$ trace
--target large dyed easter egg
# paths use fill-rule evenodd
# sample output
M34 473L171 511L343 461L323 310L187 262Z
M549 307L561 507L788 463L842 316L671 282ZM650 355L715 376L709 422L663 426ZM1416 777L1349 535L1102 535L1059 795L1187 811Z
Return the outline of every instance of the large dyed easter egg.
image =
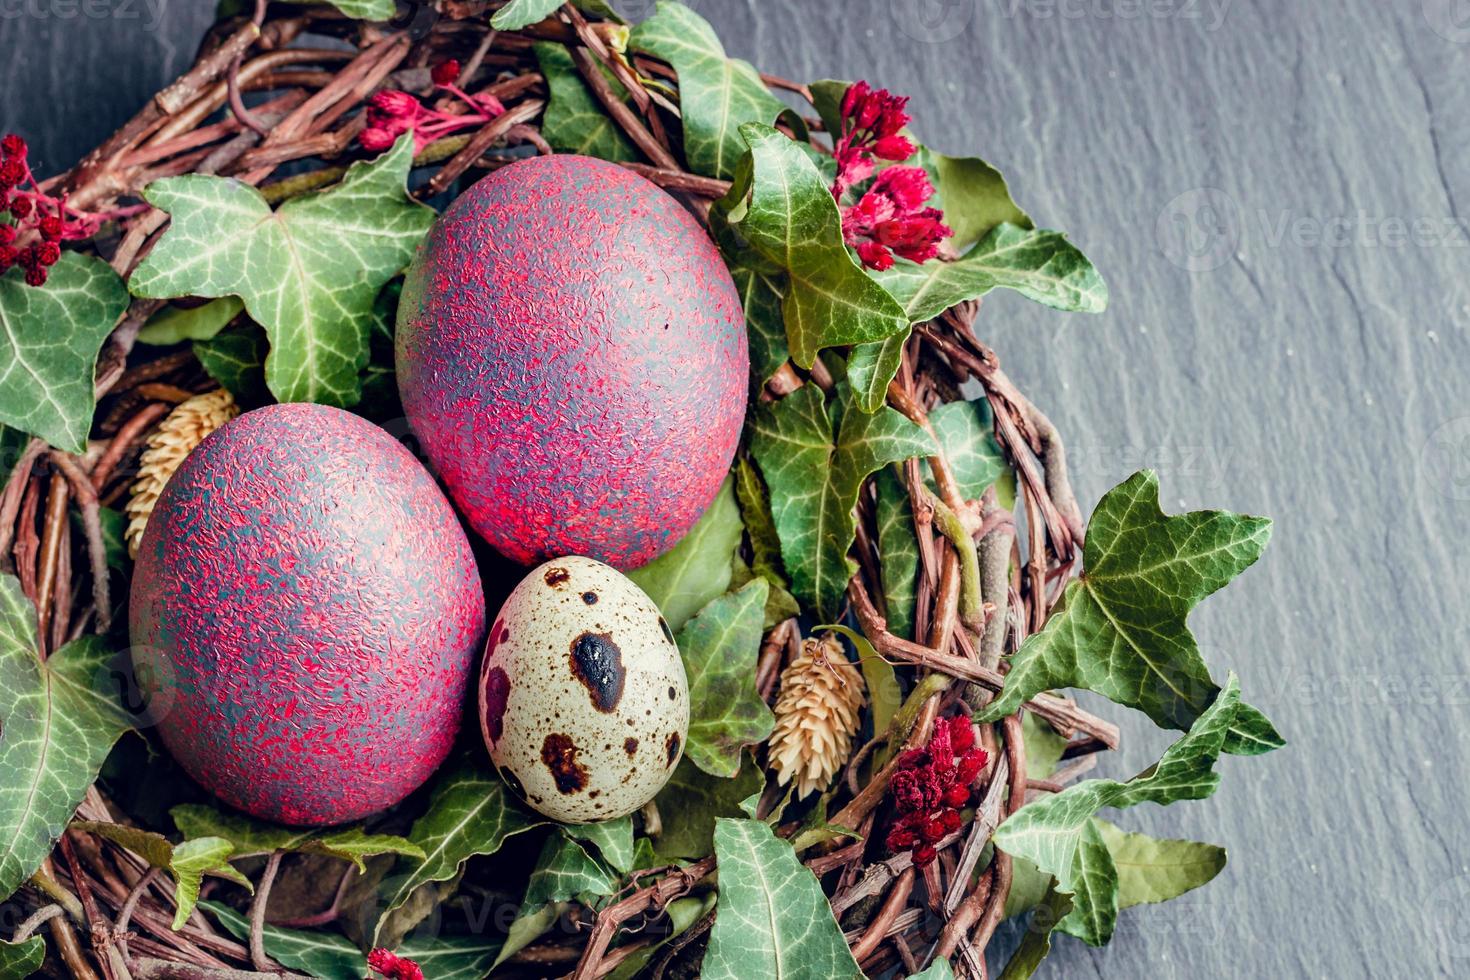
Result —
M698 519L721 485L739 440L747 397L748 353L740 298L716 247L693 216L654 183L615 164L576 155L553 155L516 162L479 181L453 203L428 235L407 275L397 316L397 377L407 417L428 457L471 525L504 555L526 564L570 554L588 555L622 569L637 567L672 547Z
M324 406L289 404L257 409L229 422L198 445L166 484L142 538L131 591L130 624L135 670L165 746L192 777L225 801L263 819L300 826L352 821L388 807L422 784L449 752L461 717L463 696L484 629L484 601L470 545L449 503L419 461L383 430L352 414Z

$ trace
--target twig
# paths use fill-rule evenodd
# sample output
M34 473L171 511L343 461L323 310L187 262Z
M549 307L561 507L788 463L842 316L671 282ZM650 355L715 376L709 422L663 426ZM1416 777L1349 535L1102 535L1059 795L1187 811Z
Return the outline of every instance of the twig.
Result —
M624 921L649 909L661 910L673 899L683 894L715 869L715 857L709 856L682 869L678 869L651 885L644 887L598 913L594 928L573 975L573 980L593 980L598 974L599 965L608 946Z
M911 866L901 874L887 896L881 909L869 925L861 940L852 946L851 952L854 958L860 961L866 959L878 946L887 935L892 923L905 908L912 892L915 880L915 870Z
M250 908L250 950L251 962L257 971L266 972L275 964L264 951L264 929L267 905L272 887L282 859L282 851L276 850L269 855L266 865L256 889Z
M43 907L21 922L9 941L13 944L19 944L27 939L42 925L56 916L65 915L65 909L59 904L53 903Z
M149 958L143 958L136 961L132 971L136 980L311 980L307 975L290 972L258 972L213 968Z

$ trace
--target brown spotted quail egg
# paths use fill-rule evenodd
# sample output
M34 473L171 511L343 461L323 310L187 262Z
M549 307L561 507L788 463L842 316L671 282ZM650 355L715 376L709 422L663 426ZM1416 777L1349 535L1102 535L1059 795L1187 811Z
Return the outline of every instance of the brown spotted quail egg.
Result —
M594 822L626 815L653 798L673 772L682 754L689 721L688 685L683 663L668 625L651 599L624 575L606 564L582 556L552 560L533 570L510 594L491 627L481 673L479 703L483 735L493 760L504 779L527 804L548 817L568 823Z

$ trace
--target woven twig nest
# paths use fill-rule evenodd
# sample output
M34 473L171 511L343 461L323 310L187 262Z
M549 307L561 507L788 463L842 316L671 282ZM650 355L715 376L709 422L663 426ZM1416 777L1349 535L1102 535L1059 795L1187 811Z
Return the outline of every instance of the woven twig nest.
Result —
M1163 516L1151 476L1140 473L1099 505L1080 586L1086 526L1068 481L1064 443L1046 415L1014 386L974 330L982 292L1004 286L1063 309L1100 310L1107 294L1091 264L1058 233L1034 229L988 164L923 150L904 129L903 101L862 84L790 82L727 59L707 24L673 4L631 31L600 3L342 0L338 4L260 4L214 25L191 68L69 172L12 187L55 223L17 216L15 269L0 285L0 303L13 312L82 280L104 324L88 413L36 411L45 391L0 399L15 457L0 498L0 546L13 645L0 669L19 691L49 671L111 678L104 647L122 650L114 602L157 496L188 452L245 406L294 396L261 367L281 342L244 288L141 287L134 273L181 221L143 193L163 177L231 178L274 207L335 186L355 160L379 160L412 139L412 195L438 204L517 156L574 150L615 160L676 195L718 239L744 295L754 371L748 433L735 466L741 545L714 592L765 577L770 595L762 643L736 675L772 712L769 737L733 744L734 775L690 767L632 821L625 854L610 831L546 830L506 800L486 759L359 829L293 834L193 804L162 814L182 776L126 740L93 782L122 727L114 707L96 708L51 811L0 788L0 824L21 842L0 889L19 926L0 947L0 971L139 978L280 975L496 976L771 975L762 956L782 949L784 977L985 975L986 950L1005 916L1041 907L1006 976L1033 970L1055 925L1090 942L1106 942L1124 896L1108 855L1124 847L1145 867L1158 843L1091 819L1097 808L1204 795L1220 751L1252 754L1281 744L1266 718L1211 682L1182 620L1189 607L1252 561L1265 541L1265 522L1226 514ZM1072 784L1119 741L1119 729L1052 689L1088 687L1186 733L1162 765L1129 781ZM359 413L395 419L390 348L362 337ZM786 464L777 433L799 405L824 426L825 462ZM814 480L836 523L804 537L791 479ZM14 748L25 722L0 693L0 761L46 767ZM1198 876L1150 893L1155 901L1209 880L1224 852L1189 843ZM438 805L479 811L495 800L496 828L442 821ZM523 831L551 835L536 866L504 837ZM764 208L775 167L782 182L788 215ZM509 921L479 913L503 901L519 910ZM76 306L51 312L81 331Z

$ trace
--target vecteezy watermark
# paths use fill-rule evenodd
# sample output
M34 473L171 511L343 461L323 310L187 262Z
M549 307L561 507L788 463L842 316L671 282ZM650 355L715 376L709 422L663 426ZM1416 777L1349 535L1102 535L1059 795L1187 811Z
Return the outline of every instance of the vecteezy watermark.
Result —
M1454 959L1470 958L1470 875L1460 875L1444 882L1430 894L1424 906L1425 916L1426 939L1432 949L1442 952Z
M1452 43L1462 44L1470 41L1470 0L1422 0L1422 12L1425 20L1434 32Z
M1438 493L1453 500L1470 500L1470 416L1459 416L1445 422L1435 429L1425 441L1419 456L1419 471L1423 479Z
M1227 193L1217 188L1205 187L1188 190L1171 199L1159 213L1154 231L1159 249L1172 264L1191 272L1210 271L1222 265L1244 244L1270 250L1281 249L1350 248L1373 249L1434 248L1457 249L1470 247L1470 229L1460 217L1380 215L1360 209L1353 213L1328 215L1303 213L1290 208L1245 210Z
M974 19L979 0L891 0L889 8L895 22L901 32L912 39L929 43L940 43L954 39L965 32Z
M34 19L66 22L80 19L91 20L111 20L140 23L144 31L156 31L167 9L169 0L0 0L0 20Z

